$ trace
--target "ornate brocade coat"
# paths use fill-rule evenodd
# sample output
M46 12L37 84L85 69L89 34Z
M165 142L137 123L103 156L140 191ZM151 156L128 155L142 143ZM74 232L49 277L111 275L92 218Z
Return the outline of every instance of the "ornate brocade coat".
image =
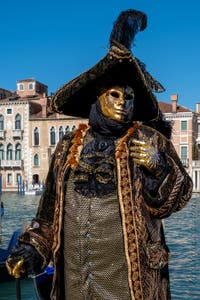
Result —
M115 142L115 153L117 181L117 193L121 218L125 258L127 263L127 278L131 300L149 300L170 299L168 268L169 252L165 242L162 224L162 219L184 207L191 196L192 190L192 181L183 167L171 142L156 130L141 124L136 124L128 130L126 134ZM44 266L52 260L55 267L51 299L62 300L64 287L63 254L63 215L66 177L71 169L76 169L83 146L84 139L89 133L89 127L85 125L80 125L78 130L65 136L58 145L52 159L46 182L45 190L41 198L36 217L20 238L23 242L32 244L44 258ZM129 146L132 139L142 140L156 147L164 156L167 164L167 168L160 177L156 178L132 162L129 157Z

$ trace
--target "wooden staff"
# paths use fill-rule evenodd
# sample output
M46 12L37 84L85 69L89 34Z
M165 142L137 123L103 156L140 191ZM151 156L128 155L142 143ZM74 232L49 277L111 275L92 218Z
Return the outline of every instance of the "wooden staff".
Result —
M11 265L12 258L10 261L9 258L8 258L6 262L6 266L8 271L10 275L15 277L16 283L16 298L17 300L21 300L21 289L20 280L21 274L25 272L23 265L24 265L24 260L25 259L21 258L14 264L13 265L13 261Z

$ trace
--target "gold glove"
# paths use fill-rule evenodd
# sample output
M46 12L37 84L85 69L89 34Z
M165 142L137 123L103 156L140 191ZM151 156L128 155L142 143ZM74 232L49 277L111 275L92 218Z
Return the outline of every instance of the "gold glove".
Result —
M158 176L162 173L164 165L164 161L162 157L156 148L148 144L143 141L141 141L133 139L130 148L130 156L133 160L135 164L141 165L148 169L150 172L157 176Z
M14 276L16 278L20 278L21 276L21 274L25 273L24 264L24 260L23 258L19 256L20 257L14 257L16 258L10 257L9 256L7 260L6 261L6 265L8 272L11 276Z

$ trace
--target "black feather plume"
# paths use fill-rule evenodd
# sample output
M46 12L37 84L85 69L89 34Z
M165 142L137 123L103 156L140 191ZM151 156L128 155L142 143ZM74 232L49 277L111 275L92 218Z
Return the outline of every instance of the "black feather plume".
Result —
M131 49L131 45L137 32L145 29L147 25L147 18L145 14L139 11L131 9L129 9L129 10L121 12L114 24L110 37L110 47L118 43L124 46L128 49L130 50Z

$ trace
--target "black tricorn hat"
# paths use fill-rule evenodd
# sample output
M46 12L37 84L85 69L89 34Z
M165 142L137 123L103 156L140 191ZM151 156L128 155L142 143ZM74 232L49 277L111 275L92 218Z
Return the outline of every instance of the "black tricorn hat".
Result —
M114 85L128 85L134 88L135 95L134 116L134 120L145 121L156 119L159 111L158 104L153 92L161 92L165 90L160 83L159 83L147 72L144 64L134 57L130 49L136 33L145 29L147 21L146 15L142 12L131 9L121 12L121 13L114 24L110 37L110 47L106 56L90 69L64 85L53 95L51 102L51 110L68 115L86 118L88 117L92 105L96 100L101 91Z

